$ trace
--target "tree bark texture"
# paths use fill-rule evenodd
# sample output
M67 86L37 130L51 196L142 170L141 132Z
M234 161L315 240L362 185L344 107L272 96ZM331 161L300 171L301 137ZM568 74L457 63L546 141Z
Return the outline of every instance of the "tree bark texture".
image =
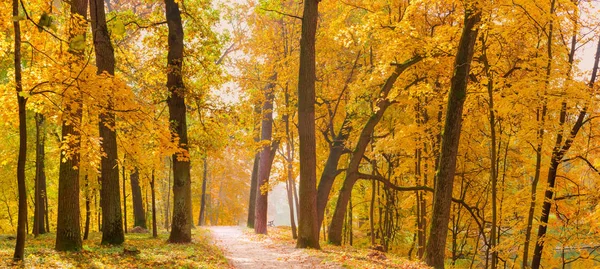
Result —
M169 119L171 123L171 130L175 141L177 141L181 151L173 155L173 207L171 229L169 240L172 243L187 243L191 242L191 229L193 221L190 214L191 202L191 185L187 130L185 98L185 88L182 75L182 68L184 44L184 35L181 15L178 4L173 0L165 0L166 10L166 17L168 28L168 46L167 85L170 95L167 100L169 112Z
M130 180L132 196L133 207L134 215L134 227L141 227L147 230L147 227L145 215L145 211L143 206L142 195L139 179L140 179L138 169L136 168L133 173L130 174Z
M79 89L75 88L70 88L64 93L71 97L67 101L65 106L63 115L61 136L63 143L67 143L68 150L72 152L61 151L61 160L59 170L59 179L58 202L57 223L56 240L55 249L59 251L78 251L82 248L82 243L80 223L80 213L79 198L80 194L79 177L80 155L79 151L80 145L79 139L80 135L81 111L81 107L82 103L80 97ZM88 4L87 0L73 0L70 7L71 19L71 24L80 23L81 18L86 18ZM79 72L75 67L79 66L82 59L81 54L80 56L71 63L71 73ZM73 37L77 33L71 33ZM69 91L77 91L74 93Z
M102 244L121 245L124 241L124 235L120 199L119 172L117 146L117 141L115 127L115 122L116 118L112 110L113 106L112 102L109 98L106 110L100 112L99 133L102 140L101 146L103 154L101 160L101 188L102 226ZM97 74L105 76L114 76L115 62L114 52L108 31L103 0L89 0L92 29L96 58ZM111 96L113 92L109 92L107 96Z
M17 165L18 202L18 213L17 236L13 259L20 262L24 257L24 249L27 232L27 197L25 171L26 160L27 142L26 111L26 98L21 95L22 91L21 58L21 47L20 24L16 19L13 23L15 33L14 48L14 57L15 79L16 92L18 105L19 129L19 149ZM13 0L13 16L19 16L19 4L18 0Z
M465 12L465 17L463 29L457 50L454 66L453 75L451 81L451 88L449 92L447 112L442 139L441 151L437 181L434 193L432 215L429 236L425 252L425 260L428 265L437 269L444 268L445 251L452 196L453 184L456 167L456 158L459 144L461 129L463 105L466 98L466 91L471 61L474 53L474 47L478 32L477 25L481 19L481 11L467 8Z
M300 59L298 89L298 121L300 172L299 195L300 201L298 211L298 231L297 248L311 248L320 249L319 240L319 226L317 212L316 151L315 126L315 84L316 80L315 49L316 33L318 17L318 0L305 0L302 24L300 47Z
M43 234L47 232L45 227L46 211L46 187L45 162L45 136L46 138L45 119L43 114L35 113L36 131L36 164L35 187L34 223L33 228L34 235Z
M261 139L261 141L270 141L264 144L260 153L260 158L258 170L258 179L256 189L255 218L254 228L256 234L267 234L267 228L268 198L268 192L266 186L268 186L273 159L270 157L273 155L271 143L273 127L273 100L274 96L273 92L275 87L275 82L277 78L277 73L271 76L264 90L264 102L262 106Z

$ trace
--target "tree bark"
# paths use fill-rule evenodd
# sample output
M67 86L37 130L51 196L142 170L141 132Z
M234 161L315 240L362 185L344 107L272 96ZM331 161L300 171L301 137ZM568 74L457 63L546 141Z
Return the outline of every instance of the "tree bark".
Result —
M255 233L260 234L266 234L267 232L268 191L265 187L268 185L273 159L271 158L272 154L272 148L271 144L273 125L273 100L274 96L273 92L275 87L275 82L277 78L277 74L275 72L270 78L264 90L264 96L265 100L262 107L261 141L269 141L269 143L264 145L260 153L260 158L258 170L258 180L256 190L255 219Z
M432 216L428 242L427 243L425 253L425 260L428 265L437 269L444 268L445 250L452 197L453 183L456 166L456 158L459 144L461 129L463 104L466 98L466 90L471 62L474 51L474 46L478 32L477 25L481 19L481 11L474 6L466 8L464 26L457 50L454 66L454 74L451 81L451 88L449 93L447 110L442 141L437 182L434 194Z
M157 232L157 226L156 207L155 187L155 173L153 169L151 177L152 176L150 184L151 189L152 209L152 230L153 238L157 238L158 237Z
M541 216L537 234L538 242L535 246L531 269L536 269L540 268L543 249L545 244L544 237L546 236L548 223L551 207L554 202L554 196L556 179L559 165L563 162L564 157L571 147L574 140L585 122L584 120L587 115L587 106L584 106L580 112L575 123L572 128L566 140L563 142L564 137L562 132L557 135L556 141L552 153L551 161L547 177L547 187L545 193L545 198L543 203ZM593 68L589 84L589 88L593 90L597 75L600 59L600 39L599 39ZM563 101L561 105L559 124L562 127L566 121L567 115L567 108L566 101Z
M88 175L85 175L85 207L86 211L85 220L84 231L83 240L87 240L89 235L91 216L91 210L90 206L91 202L91 193L89 189L90 187Z
M124 236L119 188L119 172L117 146L117 141L115 127L116 118L112 110L114 105L112 103L112 92L108 92L108 107L100 112L99 133L102 140L101 147L104 154L101 158L101 187L102 227L102 244L119 245L124 242ZM89 0L91 21L96 58L97 74L107 78L114 77L115 62L114 53L107 27L104 3L102 0Z
M371 140L371 136L376 126L383 117L386 110L392 103L387 97L398 77L408 68L422 60L421 56L416 56L403 63L397 65L393 73L388 77L379 94L380 98L377 104L378 110L368 120L362 129L356 145L351 157L350 162L346 171L346 177L340 190L335 210L331 222L328 234L328 241L335 245L341 245L344 219L353 186L359 178L359 169L360 163L363 158L366 148Z
M24 259L24 249L27 232L27 195L25 169L26 162L27 140L26 113L26 98L22 94L21 55L21 41L20 24L18 20L14 20L13 24L15 33L14 50L15 85L18 104L19 126L19 149L17 167L18 199L19 208L18 213L17 236L13 260L20 261ZM13 16L19 16L19 4L18 0L13 0Z
M198 224L200 226L204 226L205 224L205 214L206 206L206 192L208 176L208 166L207 159L205 156L203 159L203 177L202 188L201 201L199 217Z
M143 206L142 195L139 180L139 172L137 168L130 174L130 180L132 196L133 207L134 215L134 227L141 227L147 229L145 214L145 211Z
M62 121L61 141L67 145L70 152L63 150L61 152L61 161L59 171L58 212L57 217L57 225L55 249L58 251L79 251L82 246L82 242L80 226L80 208L79 199L80 194L79 177L80 155L79 151L80 147L80 132L79 130L82 116L81 107L82 103L79 91L77 88L75 93L65 92L71 98L67 98ZM87 10L87 0L73 0L70 7L71 19L71 24L80 23L80 20L76 17L86 18ZM81 67L82 55L75 52L72 53L78 56L72 63L71 73L77 73L81 70L75 70L74 66ZM71 38L74 37L78 33L71 33ZM74 29L80 28L73 25L70 27Z
M46 233L45 221L46 217L46 184L45 165L44 161L45 157L45 136L46 138L45 119L43 114L35 113L36 129L36 165L35 188L35 192L34 223L33 227L35 236Z
M126 171L124 165L122 168L122 187L123 205L123 209L124 233L128 233L127 212L127 205L126 186Z
M298 215L298 230L297 248L311 248L320 249L319 240L319 227L317 211L316 152L315 125L315 87L316 77L315 54L315 39L318 17L318 0L304 0L304 7L300 46L300 59L298 89L298 121L300 172L299 194L300 200Z
M180 11L178 4L173 0L165 0L166 10L166 18L168 26L168 47L167 88L169 89L170 95L167 100L169 112L169 119L171 123L171 130L173 133L173 139L178 145L180 152L173 154L173 173L174 177L173 186L173 212L169 242L174 243L187 243L191 242L191 229L193 221L190 214L191 202L191 189L190 166L188 147L185 96L185 88L182 75L182 68L184 44L184 35Z

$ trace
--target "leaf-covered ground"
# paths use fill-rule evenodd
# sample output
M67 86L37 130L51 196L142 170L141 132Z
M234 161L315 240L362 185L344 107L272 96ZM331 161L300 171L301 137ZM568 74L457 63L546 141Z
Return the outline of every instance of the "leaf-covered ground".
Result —
M120 247L100 246L101 233L91 233L89 240L84 241L83 251L76 253L63 253L54 251L55 234L43 234L37 238L29 236L26 245L26 257L24 263L15 264L12 260L15 240L4 236L0 236L0 268L120 268L229 268L227 261L220 250L211 243L210 234L206 229L197 228L193 230L193 244L167 244L168 233L164 232L159 234L159 238L153 239L150 234L126 234L126 244Z
M344 268L358 268L381 269L391 268L410 269L421 269L430 268L421 262L415 261L410 261L404 258L396 256L392 254L377 252L369 249L355 248L351 246L334 246L321 242L322 251L312 250L305 250L308 255L315 257L321 260L321 264L337 264ZM292 237L290 227L275 227L268 230L269 235L256 235L253 230L248 229L244 230L251 239L259 241L266 241L275 246L280 245L295 246L295 241Z

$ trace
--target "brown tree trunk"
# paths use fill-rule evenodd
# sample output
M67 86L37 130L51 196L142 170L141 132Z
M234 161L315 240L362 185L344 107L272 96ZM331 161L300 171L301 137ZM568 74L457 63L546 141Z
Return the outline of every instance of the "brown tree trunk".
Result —
M45 117L41 114L37 113L35 114L36 128L36 165L35 188L34 223L33 228L33 232L35 236L46 233L45 221L46 217L46 184L45 165L44 161L45 157Z
M254 228L255 224L255 217L256 199L258 180L258 169L260 161L260 152L255 154L251 179L250 194L248 210L247 225L248 228ZM257 143L259 139L255 139Z
M351 157L350 162L346 171L346 177L339 194L335 210L331 222L328 234L328 241L336 246L342 244L342 230L348 204L353 186L360 177L358 170L367 146L371 140L371 135L379 121L381 120L387 108L391 105L391 101L386 98L393 87L393 85L399 76L408 68L420 61L423 57L417 56L401 64L398 64L392 74L387 79L380 92L380 99L377 104L378 109L376 113L370 117L363 128Z
M201 200L199 217L198 224L199 226L203 226L205 225L205 221L206 199L206 192L208 176L208 166L207 159L205 156L203 159L203 176L202 189Z
M536 269L540 268L543 250L545 243L543 239L546 236L548 223L551 207L554 202L554 196L556 179L559 165L562 163L565 155L569 150L575 138L585 122L585 118L587 115L587 105L580 112L575 123L572 128L566 140L563 142L564 137L562 132L557 135L555 145L553 149L550 166L548 171L547 180L547 187L545 193L545 198L543 203L541 216L537 234L538 242L535 246L531 269ZM596 80L600 59L600 39L599 39L593 68L588 88L593 89ZM566 121L567 113L567 106L564 100L561 105L559 124L561 128ZM573 43L573 48L576 46Z
M271 143L263 145L261 152L258 170L258 180L256 190L255 221L254 229L257 234L266 234L267 232L268 190L265 188L268 184L273 160L272 157L273 156ZM273 100L274 96L273 92L275 87L275 82L277 78L277 73L271 76L264 90L264 94L265 100L262 107L261 141L267 141L271 142L273 126Z
M184 44L184 35L180 11L178 4L173 0L165 0L166 10L166 18L168 26L168 51L167 84L170 94L167 100L169 112L169 119L171 123L171 130L173 133L174 141L177 141L180 152L173 154L173 173L174 177L173 188L173 212L169 242L174 243L187 243L191 242L191 229L193 221L190 214L191 202L191 189L190 166L188 147L185 96L186 90L183 81L182 72L182 68Z
M90 187L88 175L85 175L85 207L86 211L85 220L84 231L83 240L87 240L89 235L91 216L91 210L90 206L91 200L91 193L89 189Z
M466 91L471 61L473 56L474 46L477 37L478 31L476 26L479 22L481 18L481 11L468 8L465 11L464 27L459 43L455 60L454 74L451 81L451 88L449 94L447 111L442 140L441 151L437 181L434 194L432 216L429 237L425 252L425 260L428 265L437 269L444 268L444 263L446 243L448 228L454 176L456 168L456 158L458 150L461 128L463 104L466 98Z
M115 123L116 117L112 111L113 107L112 100L112 92L108 92L108 99L107 108L100 111L99 133L102 140L101 147L104 154L101 158L101 189L100 193L101 197L102 217L102 244L121 245L124 241L124 237L120 199L120 195L117 143L115 127ZM96 57L97 74L108 78L114 76L115 63L114 52L108 31L103 0L89 0L92 30Z
M123 205L123 209L124 233L128 233L127 213L127 205L126 186L126 171L124 165L122 168L122 187Z
M130 175L130 180L132 196L133 207L134 215L134 227L141 227L147 229L145 214L145 211L143 206L142 195L140 186L139 181L139 172L137 168Z
M319 227L317 211L316 152L315 125L315 85L316 77L315 54L315 38L317 26L318 14L318 0L304 0L304 6L300 46L300 59L298 89L298 121L300 172L299 194L300 200L298 215L298 230L297 248L311 248L320 249L319 240Z
M26 187L25 168L26 162L27 140L26 115L26 98L21 95L22 89L21 62L21 47L20 24L18 20L14 20L13 24L15 33L14 50L15 83L16 87L16 92L18 104L19 126L19 148L17 168L18 198L19 209L18 212L17 237L13 259L20 262L24 257L24 249L27 232L27 198ZM18 0L13 0L13 16L19 16L19 4Z
M541 173L542 152L545 132L544 127L547 111L546 97L545 95L550 83L550 77L552 73L553 44L554 28L554 22L551 18L548 23L546 51L548 60L547 58L545 81L545 86L544 93L542 96L542 103L541 108L538 108L537 113L537 120L539 124L539 128L537 134L536 163L534 178L531 185L530 200L530 204L528 212L523 255L522 264L522 268L525 269L529 267L528 261L532 230L533 226L534 215L537 199L537 188ZM550 15L553 16L555 11L556 0L552 0L550 4Z
M151 189L152 209L152 230L153 238L157 238L158 237L157 232L156 207L155 188L155 174L153 169L151 177L152 176L150 184Z
M73 93L67 90L65 93L66 104L64 110L62 122L62 131L61 135L63 143L67 144L70 153L65 150L61 151L61 159L59 171L59 180L58 203L57 225L55 249L59 251L77 251L81 249L82 245L80 222L80 211L79 200L80 196L79 175L79 164L80 132L79 130L81 121L81 100L79 90L73 87L77 92ZM77 16L86 18L87 10L87 0L73 0L70 7L71 17L71 29L86 29L83 27L78 27L72 24L81 23ZM81 68L83 59L81 55L76 52L72 52L77 56L72 65ZM80 33L72 32L71 38L79 34L84 35L84 32ZM71 74L81 72L72 67ZM66 138L71 136L71 140Z

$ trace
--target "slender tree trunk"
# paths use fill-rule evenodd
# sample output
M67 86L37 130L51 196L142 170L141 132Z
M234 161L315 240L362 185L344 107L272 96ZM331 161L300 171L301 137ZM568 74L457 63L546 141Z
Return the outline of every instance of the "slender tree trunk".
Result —
M139 182L139 172L137 168L130 175L130 179L132 196L134 216L134 227L141 227L147 229L145 214L143 205L142 196L141 190Z
M208 166L207 159L205 156L203 159L204 170L203 168L203 177L202 188L201 201L199 217L198 224L199 226L203 226L205 225L205 221L206 199L206 192L208 176Z
M119 173L118 164L117 141L115 127L116 118L112 110L114 106L112 102L112 90L107 93L108 100L107 109L100 111L99 133L102 140L101 147L104 154L101 158L101 204L103 217L102 230L102 244L121 245L124 241L124 235L119 190ZM114 52L108 31L103 0L89 0L92 29L96 58L97 74L104 77L109 81L114 75L115 63Z
M288 177L286 181L286 187L288 202L289 207L290 211L290 218L292 233L293 239L297 239L297 229L295 221L295 210L293 198L293 193L292 184L295 184L293 178L291 170L293 165L289 164L288 165L288 170L287 174Z
M90 209L91 200L90 193L91 193L89 189L90 187L88 175L85 175L85 207L86 211L85 220L84 231L83 240L87 240L89 235L91 216L91 207Z
M544 245L545 245L544 238L546 236L548 223L551 207L554 202L554 196L556 179L559 165L562 163L564 157L571 147L578 133L585 122L584 120L587 115L587 104L580 112L575 123L572 128L565 141L563 142L564 136L563 132L558 133L552 153L551 161L547 177L547 187L545 193L545 198L542 207L542 211L539 224L537 237L539 242L535 246L531 269L536 269L540 268ZM599 39L593 68L590 81L588 85L590 89L593 89L597 76L600 59L600 39ZM559 130L563 130L562 126L565 124L567 116L567 105L565 100L561 105L559 124ZM574 43L572 53L574 53Z
M255 221L254 229L257 234L267 234L268 188L267 190L272 164L272 147L270 142L262 147L258 171L258 182L256 190ZM264 94L265 100L262 107L261 141L267 141L271 142L273 126L273 100L274 96L273 92L275 87L275 82L277 78L277 74L275 73L270 78L264 90Z
M536 162L535 173L531 188L530 199L530 206L528 211L527 224L525 233L525 237L523 257L522 268L525 269L529 267L528 261L530 244L533 225L534 215L537 199L537 185L538 185L541 173L541 167L544 132L545 134L544 126L546 118L547 109L546 98L546 92L550 84L550 77L552 73L552 64L553 52L552 47L554 32L554 21L551 19L548 24L547 39L547 61L544 93L542 97L542 107L537 109L537 119L539 123L539 127L537 135ZM552 0L550 7L550 15L554 16L556 0Z
M79 130L82 116L81 107L82 103L79 90L75 88L76 92L65 91L66 97L66 104L63 115L61 141L67 145L70 152L63 150L61 152L61 160L59 171L58 212L57 217L57 225L55 249L59 251L77 251L81 249L82 245L80 222L80 206L79 201L80 195L79 176L80 158L79 154L80 144L79 140L80 134ZM71 39L79 34L84 35L84 32L78 33L74 30L88 28L75 26L81 22L78 16L86 18L87 10L87 0L72 0L70 9L71 15ZM83 55L77 52L72 53L77 56L72 65L82 69ZM81 72L72 66L71 75Z
M398 64L393 72L387 79L380 92L381 97L377 104L378 109L376 113L370 117L362 129L355 148L350 158L350 162L346 171L346 177L339 193L335 210L331 222L328 234L328 241L335 245L341 245L342 235L343 221L346 214L347 207L353 186L360 177L359 166L368 145L371 140L371 136L376 126L383 117L386 110L392 103L386 98L398 77L408 68L417 63L422 59L419 55L401 64Z
M150 184L151 189L152 209L152 230L153 238L157 238L158 237L157 232L157 224L156 207L155 188L155 173L153 169L151 177L152 176Z
M425 252L425 260L428 265L437 269L444 268L445 253L453 185L454 176L456 168L456 159L460 137L463 105L466 98L466 91L471 61L473 56L474 46L477 37L478 31L476 26L481 19L481 10L471 10L476 7L468 7L465 11L464 27L458 47L454 65L454 74L451 81L451 88L449 94L445 125L442 140L442 147L439 164L437 183L435 187L432 216L429 237ZM470 2L465 4L470 6Z
M124 233L128 233L127 213L127 206L126 185L126 173L125 166L123 166L122 169L122 186L123 206L123 217L124 225L123 223L124 229Z
M247 228L254 228L255 220L256 192L257 187L258 183L258 172L260 160L260 151L255 153L252 173L251 177L250 196L248 205ZM254 113L257 119L254 125L254 141L257 145L260 141L260 123L262 120L261 107L259 103L254 104Z
M34 235L43 234L47 232L45 227L46 211L46 180L44 158L45 160L45 119L43 114L35 113L36 129L36 165L35 188L34 227Z
M26 160L27 142L26 111L26 98L21 95L22 91L21 60L21 47L20 24L18 20L14 20L13 23L15 35L14 48L14 58L15 78L16 92L18 104L19 126L19 148L17 168L18 197L19 208L18 212L17 239L13 259L20 262L24 257L24 249L27 232L27 197L25 171ZM13 0L13 16L19 16L19 0Z
M190 214L191 202L191 193L190 160L184 157L189 158L187 130L185 97L186 91L183 81L182 70L184 43L184 35L179 4L172 0L165 0L166 10L166 18L168 26L168 55L167 78L167 87L170 91L170 95L167 100L169 111L169 119L171 123L171 128L174 137L177 136L178 147L181 151L173 155L173 173L174 177L173 192L173 209L172 224L169 242L174 243L187 243L191 242L191 229L193 221Z
M320 249L319 240L319 227L317 209L316 154L315 123L315 85L316 77L315 54L315 38L317 26L318 14L318 0L304 0L304 7L300 46L300 58L298 92L298 121L300 172L299 195L300 198L298 227L299 231L296 248L311 248Z

